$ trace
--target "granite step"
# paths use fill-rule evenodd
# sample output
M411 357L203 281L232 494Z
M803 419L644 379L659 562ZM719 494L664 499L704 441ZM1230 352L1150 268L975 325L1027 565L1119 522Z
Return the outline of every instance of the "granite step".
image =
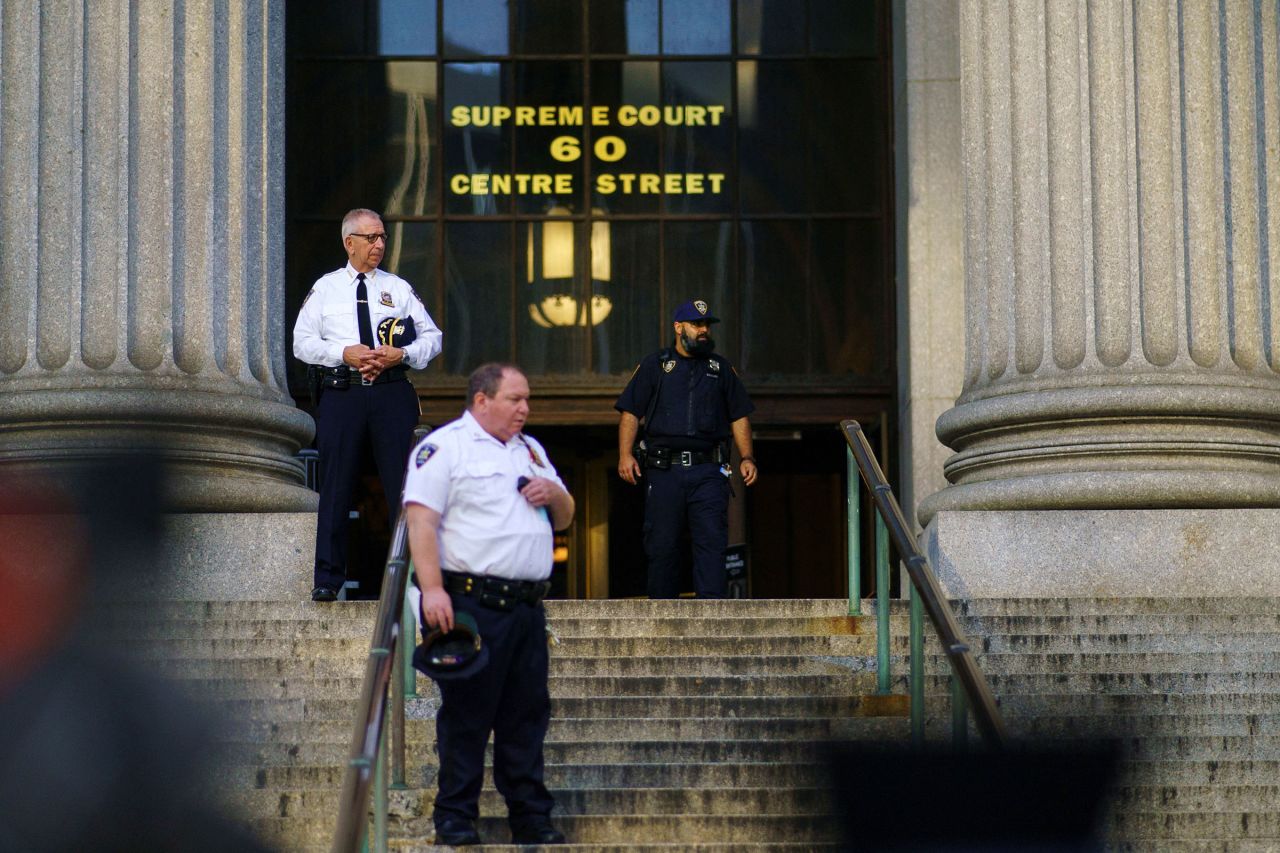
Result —
M1123 674L1204 674L1227 673L1273 674L1280 673L1280 652L1254 652L1230 650L1179 653L1116 650L1102 653L1057 653L1047 654L1027 652L983 653L976 655L977 664L987 676L1056 673ZM926 665L940 671L948 662L943 655L932 655Z
M988 653L1093 654L1115 652L1150 653L1210 653L1220 651L1262 653L1280 652L1280 633L1201 633L1189 634L1163 631L1154 633L1121 633L1058 635L1048 634L1026 635L985 635L975 646L975 652Z

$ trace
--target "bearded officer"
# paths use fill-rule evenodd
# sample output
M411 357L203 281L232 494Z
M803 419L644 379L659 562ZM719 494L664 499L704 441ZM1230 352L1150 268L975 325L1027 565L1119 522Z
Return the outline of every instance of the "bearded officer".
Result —
M709 327L718 321L703 300L692 300L679 306L673 314L675 344L643 359L614 406L620 413L618 475L633 486L643 477L646 482L644 541L648 564L648 594L651 599L678 597L679 539L687 524L692 542L694 586L698 598L723 598L728 587L723 556L727 545L731 469L727 444L731 437L740 455L739 471L747 487L757 479L748 415L755 409L730 361L715 353ZM633 451L643 419L646 452L643 467Z
M486 364L472 373L468 385L468 406L462 417L437 429L413 450L403 501L425 629L453 630L456 613L470 613L488 650L488 663L465 678L437 679L443 701L436 718L440 769L433 816L437 843L455 845L481 843L475 825L483 777L485 746L493 732L495 785L505 799L514 843L561 844L565 837L553 827L549 817L555 802L543 783L543 745L550 717L546 623L542 602L553 566L553 532L571 525L575 504L538 441L523 433L530 393L527 378L514 365Z
M423 369L441 350L442 335L409 282L379 268L388 240L380 215L369 209L354 209L344 216L340 233L349 260L345 266L318 279L305 299L294 328L293 354L308 365L319 397L315 414L320 471L320 492L315 553L313 601L335 601L346 579L347 529L351 497L365 443L370 441L388 506L396 506L420 410L417 394L407 375L407 368Z

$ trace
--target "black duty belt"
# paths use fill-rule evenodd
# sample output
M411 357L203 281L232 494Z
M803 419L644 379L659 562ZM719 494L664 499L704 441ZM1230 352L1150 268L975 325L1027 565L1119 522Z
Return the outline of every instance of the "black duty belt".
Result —
M664 469L674 465L686 467L703 464L713 463L717 464L722 461L719 449L704 451L677 450L664 447L654 447L649 450L646 457L646 466L652 468L659 468Z
M443 587L450 593L476 599L481 605L495 609L509 611L519 602L537 606L550 590L550 581L528 581L475 575L466 573L442 571Z
M326 380L325 387L345 388L348 384L352 386L365 386L374 385L406 379L407 368L399 365L386 369L371 381L365 381L358 372L345 365L334 367L321 367L322 375Z

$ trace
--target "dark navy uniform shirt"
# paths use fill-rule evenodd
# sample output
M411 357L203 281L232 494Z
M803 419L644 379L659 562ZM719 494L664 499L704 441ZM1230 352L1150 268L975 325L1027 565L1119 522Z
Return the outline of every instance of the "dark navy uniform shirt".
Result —
M657 403L653 410L652 422L644 424L645 439L650 445L681 450L705 451L730 438L732 422L750 414L754 409L743 384L728 360L717 354L695 357L683 357L673 348L666 348L643 359L615 404L617 411L631 413L643 421L648 416L653 395L657 393Z

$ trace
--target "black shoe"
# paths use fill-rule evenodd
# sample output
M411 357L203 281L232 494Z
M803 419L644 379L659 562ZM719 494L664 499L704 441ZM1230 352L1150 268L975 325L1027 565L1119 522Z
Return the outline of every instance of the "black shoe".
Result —
M481 839L472 821L460 818L451 818L438 823L435 828L435 842L442 845L455 846L477 845L481 843Z
M312 602L333 602L337 600L338 596L337 591L329 587L321 585L314 588L311 595Z
M555 829L550 822L528 825L519 829L512 829L512 840L514 844L531 845L552 845L565 843L566 839L563 833Z

